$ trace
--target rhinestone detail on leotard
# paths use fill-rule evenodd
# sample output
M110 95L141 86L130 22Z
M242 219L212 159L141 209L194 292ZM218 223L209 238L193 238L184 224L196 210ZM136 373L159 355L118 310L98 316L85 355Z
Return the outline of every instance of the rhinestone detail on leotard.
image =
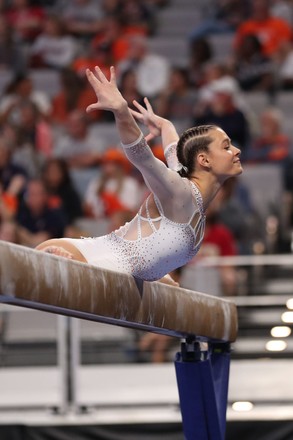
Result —
M140 237L136 240L128 240L123 237L119 236L114 232L110 233L106 238L111 246L119 261L123 270L139 278L151 281L160 279L167 273L177 268L182 266L195 256L198 251L203 238L205 219L202 206L202 200L199 192L196 187L192 185L194 195L196 195L196 199L200 216L195 229L188 223L177 223L161 215L161 221L158 229L154 229L151 235L144 237ZM128 229L133 221L137 223L138 215L125 227Z

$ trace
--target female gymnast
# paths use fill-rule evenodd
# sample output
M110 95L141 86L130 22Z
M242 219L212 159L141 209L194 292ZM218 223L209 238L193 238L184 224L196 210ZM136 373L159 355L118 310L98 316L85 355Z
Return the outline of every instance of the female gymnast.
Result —
M204 233L205 211L225 180L242 172L240 160L240 150L231 144L231 140L221 128L212 125L189 128L179 137L171 122L154 114L148 100L144 100L146 108L134 101L137 111L129 109L127 104L117 87L114 67L110 68L110 81L97 66L94 72L87 69L87 78L97 96L97 102L87 107L87 112L98 110L107 110L113 112L122 147L128 159L141 173L151 192L134 218L119 229L104 236L99 237L74 239L66 238L49 240L39 245L37 249L115 271L127 273L144 280L151 281L159 280L176 268L184 265L198 252ZM157 135L161 136L168 167L153 155L147 143L149 139ZM145 138L134 118L146 125L150 132Z

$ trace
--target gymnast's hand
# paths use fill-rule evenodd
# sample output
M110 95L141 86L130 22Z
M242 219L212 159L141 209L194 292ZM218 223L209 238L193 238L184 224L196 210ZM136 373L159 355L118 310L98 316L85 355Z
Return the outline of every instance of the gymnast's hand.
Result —
M117 87L115 71L113 65L110 69L110 80L108 80L100 68L97 65L95 68L95 72L93 72L89 69L86 70L86 74L87 78L93 89L97 97L97 102L88 106L86 111L89 112L96 110L106 110L111 111L114 113L118 113L127 109L127 103L121 94Z
M134 106L139 110L137 111L130 109L130 110L135 119L136 119L143 124L149 128L149 134L145 137L147 142L154 138L161 135L162 126L166 122L170 122L165 119L155 114L149 101L145 96L144 101L146 107L144 107L135 100L133 102Z

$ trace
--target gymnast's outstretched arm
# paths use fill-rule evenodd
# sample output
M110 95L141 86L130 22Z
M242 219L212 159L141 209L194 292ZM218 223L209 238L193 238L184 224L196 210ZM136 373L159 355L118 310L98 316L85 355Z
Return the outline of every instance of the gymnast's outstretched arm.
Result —
M145 108L141 105L135 100L132 102L138 111L130 110L132 114L139 122L144 124L148 129L149 133L146 137L147 141L159 136L162 138L162 145L167 164L170 169L177 171L180 169L180 165L178 161L176 148L179 138L176 128L172 122L154 113L153 109L147 98L144 98Z
M143 99L146 105L146 109L136 101L133 101L139 112L127 108L127 103L117 88L114 69L111 67L111 78L109 82L105 77L98 67L96 69L97 77L91 71L87 69L87 76L89 81L97 95L98 102L87 107L88 112L101 108L112 111L116 119L116 124L123 144L130 144L136 141L140 135L141 131L133 118L133 116L148 127L150 132L146 138L147 142L156 136L161 136L164 147L172 143L177 143L179 138L178 134L172 122L155 114L147 98ZM111 102L107 102L108 97L111 96Z
M90 105L87 109L88 112L98 109L108 110L113 112L120 139L128 158L141 172L152 192L154 192L161 201L165 200L169 202L171 195L182 199L182 192L186 191L186 186L178 175L174 175L173 171L167 168L165 164L156 158L147 144L140 129L137 124L126 102L117 87L114 68L111 66L110 75L110 81L106 78L100 69L96 66L95 73L87 69L87 77L95 92L97 97L97 102ZM164 123L161 128L161 133L167 143L168 136L173 141L177 141L178 136L174 128L171 124ZM172 132L169 127L173 127Z
M129 109L126 101L121 94L117 87L115 71L113 65L110 69L110 80L107 79L99 67L95 67L95 74L87 68L86 73L88 80L92 87L97 97L97 102L92 104L87 107L86 111L89 112L97 110L107 110L113 112L120 139L123 144L130 144L136 141L142 133L135 121Z
M162 142L164 147L173 142L178 142L179 136L173 123L170 121L154 113L153 109L147 97L144 98L145 108L135 100L132 102L138 111L130 109L132 115L139 121L149 128L149 133L146 137L147 142L148 141L158 136L162 136Z

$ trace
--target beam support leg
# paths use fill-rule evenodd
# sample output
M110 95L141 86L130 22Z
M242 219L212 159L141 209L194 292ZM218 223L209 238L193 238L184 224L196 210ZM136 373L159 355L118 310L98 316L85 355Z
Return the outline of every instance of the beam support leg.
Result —
M185 440L224 440L225 438L227 401L229 376L230 358L230 345L226 343L220 344L216 344L210 343L207 350L201 348L200 344L194 340L186 340L181 347L181 352L176 355L175 366L182 418Z

